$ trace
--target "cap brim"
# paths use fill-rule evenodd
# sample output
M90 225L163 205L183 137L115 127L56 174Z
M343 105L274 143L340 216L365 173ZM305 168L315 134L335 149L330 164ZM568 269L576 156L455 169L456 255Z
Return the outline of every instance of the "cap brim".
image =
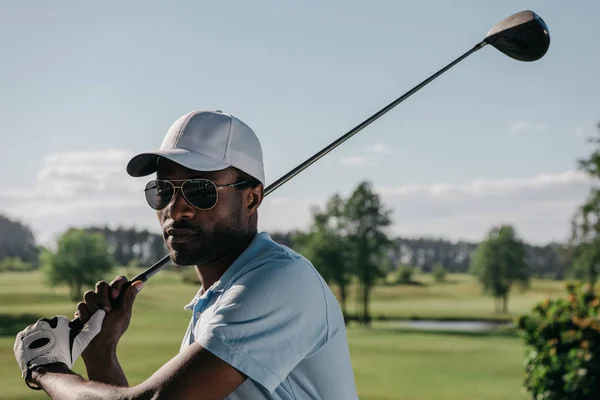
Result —
M181 149L168 149L154 152L142 153L135 156L130 160L127 166L127 173L133 177L141 177L149 175L157 171L157 162L159 158L164 158L174 162L192 170L199 171L217 171L225 169L231 166L231 165L211 157L202 153L188 151Z

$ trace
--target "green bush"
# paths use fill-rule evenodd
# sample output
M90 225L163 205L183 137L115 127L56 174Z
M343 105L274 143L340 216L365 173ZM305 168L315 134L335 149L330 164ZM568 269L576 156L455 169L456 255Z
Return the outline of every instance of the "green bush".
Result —
M437 263L434 267L432 274L435 282L441 282L445 281L446 277L446 271L442 264Z
M19 257L8 257L0 260L0 272L6 271L19 272L31 271L36 267L31 263L26 262L22 261Z
M396 283L401 284L408 284L412 282L412 278L414 274L414 268L410 266L406 265L400 265L396 273Z
M526 349L524 386L534 399L552 400L567 399L573 400L600 399L600 292L589 285L567 284L568 298L548 299L536 305L529 314L521 316L518 321L518 328L525 341Z

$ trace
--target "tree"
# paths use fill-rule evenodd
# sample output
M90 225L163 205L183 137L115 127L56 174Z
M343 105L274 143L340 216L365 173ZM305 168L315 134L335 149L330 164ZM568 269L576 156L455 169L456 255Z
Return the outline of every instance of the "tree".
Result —
M570 246L571 252L577 272L582 273L591 284L595 284L600 272L600 188L596 187L591 187L587 200L577 209L573 217L572 222ZM590 155L587 159L578 159L579 167L585 171L591 178L600 178L600 145ZM590 138L589 142L596 144L600 144L600 122L598 125L599 138Z
M446 277L446 270L442 264L438 263L436 263L434 267L432 272L433 276L435 282L441 282L445 281Z
M391 210L385 209L379 196L373 190L368 182L361 182L346 201L342 218L345 219L344 225L351 255L350 261L360 283L360 287L362 306L361 322L366 325L370 325L369 304L370 291L378 279L385 276L385 272L382 267L392 244L384 229L391 225Z
M343 210L344 203L341 197L336 193L328 202L324 210L313 208L313 222L309 233L296 232L292 237L292 241L302 254L310 260L328 284L333 283L339 288L340 302L344 318L348 317L346 306L351 275L348 262L349 252L348 244L343 235L345 231L344 227Z
M11 258L18 258L22 261L28 263L36 263L38 259L38 250L33 232L28 226L21 222L11 219L4 215L0 214L0 259Z
M529 267L525 260L525 246L516 236L514 229L508 225L502 225L491 229L486 240L479 245L472 258L470 268L472 273L476 275L483 287L483 291L493 296L496 300L496 313L499 309L498 300L502 300L502 312L506 313L509 292L514 284L525 286L529 284Z
M70 287L70 298L74 301L81 299L83 285L94 285L98 280L103 278L105 274L111 271L113 266L113 261L104 235L98 232L93 233L80 229L69 229L58 240L56 253L45 249L40 257L46 277L51 285L66 284Z
M600 245L595 240L588 242L582 242L572 245L571 254L573 259L571 267L570 276L575 279L588 282L593 285L597 281L600 257Z

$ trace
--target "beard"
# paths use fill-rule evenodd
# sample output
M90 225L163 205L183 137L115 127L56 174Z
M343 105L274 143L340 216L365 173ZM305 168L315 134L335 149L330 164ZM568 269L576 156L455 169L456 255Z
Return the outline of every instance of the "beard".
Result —
M182 266L186 266L201 265L213 263L231 255L239 253L242 247L247 244L247 232L242 228L241 213L238 212L231 215L230 218L224 221L209 232L204 231L198 227L192 227L198 233L191 241L184 243L172 243L167 240L166 243L172 261L176 264ZM174 226L181 228L189 228L182 224L175 223Z
M177 243L167 244L171 258L176 265L185 266L201 265L213 263L238 252L246 242L246 234L238 230L218 229L209 234L199 233L198 237L192 242L183 244Z

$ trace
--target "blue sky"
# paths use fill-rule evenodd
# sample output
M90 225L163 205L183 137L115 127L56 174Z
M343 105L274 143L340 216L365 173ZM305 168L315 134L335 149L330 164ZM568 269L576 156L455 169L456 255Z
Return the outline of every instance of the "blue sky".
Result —
M370 180L394 213L393 234L441 236L451 239L480 240L494 223L512 223L524 239L538 244L567 237L571 213L585 197L590 183L576 171L576 159L591 151L584 137L594 135L600 116L600 32L596 27L600 4L593 0L569 2L553 1L406 1L192 2L4 2L0 16L0 39L3 55L0 70L0 123L2 139L0 166L4 180L0 193L0 210L31 225L41 240L49 240L68 226L95 223L133 225L159 230L153 213L147 208L140 190L145 180L127 177L124 165L134 153L158 148L171 122L192 109L219 109L234 114L254 128L262 142L268 183L274 180L480 41L496 22L517 11L532 9L549 25L551 44L547 56L534 63L517 62L488 47L474 54L265 199L260 218L262 230L284 230L307 226L311 204L320 204L335 192L346 195L362 180Z

